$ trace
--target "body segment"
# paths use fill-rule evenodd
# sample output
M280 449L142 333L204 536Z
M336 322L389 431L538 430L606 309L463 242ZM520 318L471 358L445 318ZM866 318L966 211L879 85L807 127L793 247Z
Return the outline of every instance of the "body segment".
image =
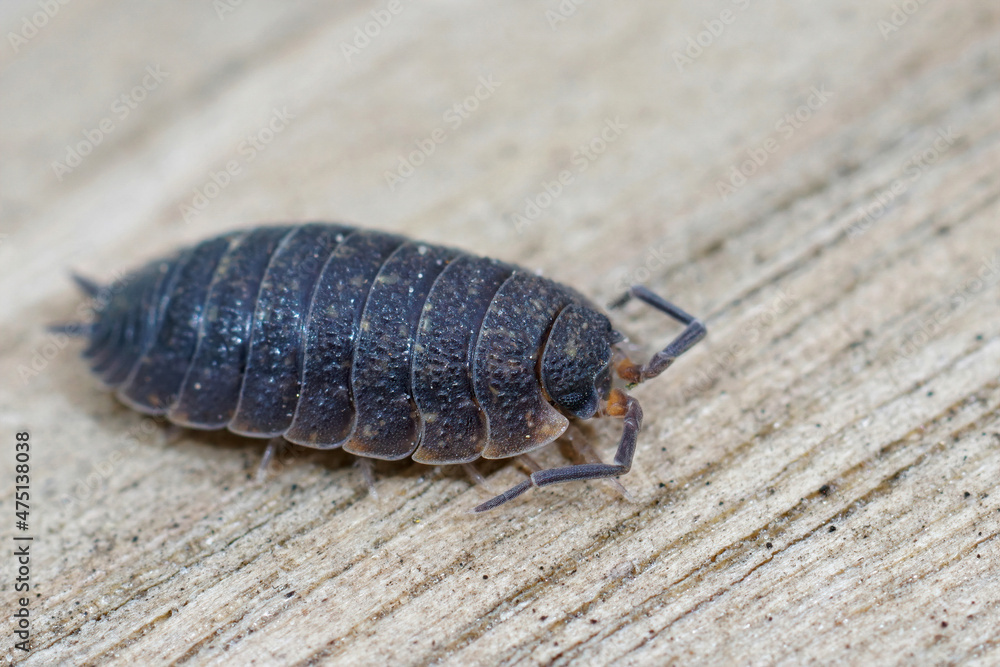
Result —
M326 260L344 238L345 228L331 225L309 224L297 228L284 236L272 254L258 291L251 319L246 366L236 411L229 425L229 430L246 435L275 437L287 431L292 422L301 386L302 367L305 355L305 321L315 285Z
M510 457L533 450L557 438L568 427L568 420L544 398L536 372L546 334L560 311L572 301L567 289L543 278L522 272L515 272L501 287L494 297L480 330L474 358L473 372L476 397L490 424L489 442L482 455L492 459Z
M167 412L168 418L176 423L195 428L215 429L226 427L235 412L247 357L247 340L249 335L252 312L250 304L254 303L271 254L289 230L283 228L266 227L253 230L233 240L228 251L220 260L212 277L198 329L198 340L178 397Z
M285 437L294 443L323 449L339 447L351 435L355 421L355 408L350 381L357 333L371 284L383 264L405 241L402 237L374 232L352 231L332 253L325 263L310 304L306 327L306 353L301 392L292 424Z
M489 438L489 424L475 397L472 370L473 357L484 317L498 289L516 268L495 260L465 255L451 262L438 278L425 304L415 342L412 384L415 398L423 419L420 446L413 455L414 460L430 464L468 462L479 457Z
M411 384L414 340L427 296L434 281L452 259L458 255L457 250L406 242L383 265L371 286L358 331L351 376L351 384L357 416L355 428L344 450L358 455L392 460L407 458L419 445L421 417L414 400Z

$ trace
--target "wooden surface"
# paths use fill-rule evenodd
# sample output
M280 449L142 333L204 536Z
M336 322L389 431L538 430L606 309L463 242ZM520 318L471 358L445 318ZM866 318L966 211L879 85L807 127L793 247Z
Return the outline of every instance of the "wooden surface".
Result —
M34 0L0 6L0 119L2 342L0 524L7 554L13 532L13 433L29 429L32 449L32 644L28 656L12 649L13 559L3 559L4 655L27 664L998 664L1000 652L1000 7L991 2L836 2L503 3L405 2L362 48L344 50L387 3L68 3L42 22ZM466 513L488 495L457 470L380 463L376 501L348 456L294 451L263 485L251 481L263 444L225 434L173 433L103 394L71 345L46 334L44 324L72 319L81 299L66 275L71 268L108 282L137 263L209 234L253 223L309 219L347 221L450 244L536 268L606 303L629 281L641 281L707 320L710 336L666 375L635 390L647 414L632 473L622 479L634 502L597 483L538 490L486 517ZM677 331L657 314L630 305L615 320L647 353ZM610 459L619 425L611 422L586 427L601 455ZM497 488L524 479L514 464L481 466ZM68 154L105 122L102 140L70 170ZM410 174L399 163L419 145L435 147ZM557 447L539 455L548 466L563 461ZM689 38L707 45L684 63Z

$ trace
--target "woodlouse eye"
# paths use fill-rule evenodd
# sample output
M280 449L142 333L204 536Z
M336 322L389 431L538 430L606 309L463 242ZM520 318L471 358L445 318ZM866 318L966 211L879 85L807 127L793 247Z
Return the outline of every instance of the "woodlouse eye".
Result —
M610 391L611 381L609 365L612 357L611 342L617 337L605 316L583 305L573 304L564 309L554 324L546 343L542 367L542 379L544 387L555 404L563 413L582 419L589 419L596 413L600 400Z
M561 397L560 404L565 410L575 413L586 407L588 395L582 392L575 392Z

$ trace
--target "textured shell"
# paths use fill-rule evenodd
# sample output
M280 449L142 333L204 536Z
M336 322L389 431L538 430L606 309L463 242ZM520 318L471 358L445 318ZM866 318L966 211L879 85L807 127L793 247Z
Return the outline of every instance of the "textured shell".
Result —
M149 414L162 414L176 424L203 429L225 428L251 437L277 437L314 448L343 447L352 454L381 459L412 458L423 463L458 463L484 458L507 458L539 447L560 436L569 421L549 403L539 378L548 335L564 346L568 335L557 321L603 318L590 302L573 290L509 264L393 235L338 225L316 224L264 227L215 237L131 273L92 325L86 354L95 372L131 407Z

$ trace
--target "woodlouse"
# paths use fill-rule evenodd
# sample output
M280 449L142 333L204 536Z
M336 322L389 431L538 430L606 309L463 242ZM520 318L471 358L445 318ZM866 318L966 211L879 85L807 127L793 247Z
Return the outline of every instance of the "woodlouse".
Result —
M194 429L228 429L244 436L285 439L318 450L340 447L361 457L394 460L408 457L425 464L453 464L518 456L551 442L566 430L570 420L607 416L623 418L623 430L613 464L587 463L533 472L528 479L475 508L488 511L536 486L621 475L629 471L643 414L637 400L613 385L612 370L629 386L656 376L707 333L701 322L643 287L635 286L619 302L635 297L686 325L683 332L642 366L631 361L615 347L624 339L595 305L574 290L510 264L389 234L333 224L314 223L291 226L266 226L216 236L128 274L113 291L77 277L90 296L105 296L93 322L60 327L90 339L84 353L96 374L130 407Z

